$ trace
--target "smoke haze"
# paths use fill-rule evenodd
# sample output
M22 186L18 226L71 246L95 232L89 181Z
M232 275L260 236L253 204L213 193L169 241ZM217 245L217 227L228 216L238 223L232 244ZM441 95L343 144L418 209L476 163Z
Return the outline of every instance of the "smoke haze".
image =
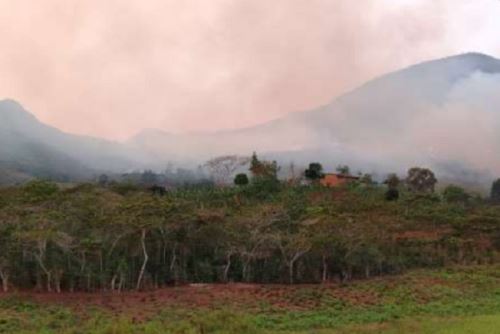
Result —
M246 127L281 117L291 112L312 109L376 76L420 61L473 50L499 56L500 4L494 0L465 1L459 0L352 1L348 0L274 1L254 0L172 1L148 0L80 1L76 0L14 1L0 0L0 36L3 48L0 54L0 94L20 101L43 121L70 132L124 140L145 128L158 128L169 132L206 131ZM462 102L477 107L480 97L461 102L460 89L473 89L486 81L494 86L496 78L478 77L458 88L434 124L433 136L438 136L439 124L446 123L446 111L463 110L456 122L466 118L473 109L456 106ZM485 121L477 126L487 127L491 125ZM458 126L465 127L468 122L463 120ZM493 140L495 134L485 131ZM482 89L476 94L485 94Z

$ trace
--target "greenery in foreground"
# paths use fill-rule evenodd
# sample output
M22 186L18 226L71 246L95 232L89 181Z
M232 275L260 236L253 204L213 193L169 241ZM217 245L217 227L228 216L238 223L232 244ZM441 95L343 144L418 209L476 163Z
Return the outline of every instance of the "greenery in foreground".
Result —
M434 192L435 177L427 170L423 170L431 185L427 190L420 181L408 190L397 182L387 184L390 191L397 191L398 197L387 196L387 187L375 185L369 181L357 181L337 188L326 188L314 184L306 186L281 182L276 179L277 165L272 163L259 163L252 164L252 183L236 187L197 187L163 191L139 188L130 184L99 185L85 184L69 187L61 187L47 181L34 181L20 187L0 189L0 278L4 290L29 289L52 291L114 291L148 289L193 282L312 283L335 281L347 282L352 279L402 273L407 269L497 263L500 246L500 206L464 193L460 188L448 188L442 195ZM410 169L410 179L418 179L419 169Z
M0 333L178 333L324 333L495 333L500 323L500 266L475 266L435 270L416 270L400 276L354 282L348 285L324 286L304 286L296 288L282 298L280 302L286 302L286 307L262 299L259 308L251 307L252 301L230 309L216 300L202 307L193 308L179 304L174 307L160 308L146 320L137 321L135 312L125 310L116 315L105 307L68 305L64 307L46 303L42 304L12 295L0 300ZM315 306L297 310L296 305L311 304ZM137 308L148 307L142 303ZM357 298L344 298L349 295ZM370 302L365 298L370 296Z

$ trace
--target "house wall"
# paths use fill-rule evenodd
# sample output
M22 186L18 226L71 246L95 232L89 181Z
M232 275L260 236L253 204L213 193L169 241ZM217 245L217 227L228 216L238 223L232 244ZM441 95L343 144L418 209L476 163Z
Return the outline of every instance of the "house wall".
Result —
M338 186L342 184L346 183L347 180L344 178L339 178L337 175L333 174L326 174L320 181L320 182L323 186L332 187Z

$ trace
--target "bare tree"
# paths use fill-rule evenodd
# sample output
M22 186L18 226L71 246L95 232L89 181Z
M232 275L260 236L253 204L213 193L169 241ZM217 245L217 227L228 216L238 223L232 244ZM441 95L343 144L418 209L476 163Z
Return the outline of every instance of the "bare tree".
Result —
M246 157L242 157L235 155L228 155L214 158L206 162L204 166L208 168L216 183L220 185L229 183L232 176L238 169L246 165L250 162L250 158Z

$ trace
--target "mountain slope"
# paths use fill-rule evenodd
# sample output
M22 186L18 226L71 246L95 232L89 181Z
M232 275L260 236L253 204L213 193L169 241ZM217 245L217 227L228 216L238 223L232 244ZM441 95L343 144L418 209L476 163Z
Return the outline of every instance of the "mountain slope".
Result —
M60 179L85 179L103 171L123 171L148 167L163 167L167 161L195 165L217 155L230 154L248 155L255 151L285 163L293 161L301 165L313 160L323 162L328 169L342 163L350 164L353 168L371 172L402 172L412 165L425 165L436 170L441 178L457 179L473 183L489 181L494 175L500 175L500 97L500 60L485 55L472 53L422 63L375 79L315 110L294 113L266 124L239 130L175 135L156 130L145 130L124 144L88 137L68 134L43 124L13 100L0 100L0 183L21 180L34 176L56 176Z
M473 169L500 173L500 159L491 154L500 150L500 110L500 60L483 54L470 53L422 63L378 78L318 109L292 114L287 117L262 125L246 129L213 133L176 136L155 131L144 132L132 139L131 144L159 155L176 154L179 158L197 156L206 158L214 155L232 153L247 154L252 151L271 152L278 158L294 159L297 163L303 158L310 158L313 151L316 155L315 160L321 160L331 164L347 162L355 164L360 168L371 166L383 169L403 170L412 165L427 165L442 169L443 175L448 169L441 166L460 166L461 170Z
M134 160L134 154L127 148L120 144L94 138L67 134L57 129L41 123L18 103L12 100L1 100L0 105L0 156L0 168L1 172L0 183L13 183L33 177L41 177L65 181L70 180L82 180L87 179L99 172L112 170L118 171L140 166L140 163Z

